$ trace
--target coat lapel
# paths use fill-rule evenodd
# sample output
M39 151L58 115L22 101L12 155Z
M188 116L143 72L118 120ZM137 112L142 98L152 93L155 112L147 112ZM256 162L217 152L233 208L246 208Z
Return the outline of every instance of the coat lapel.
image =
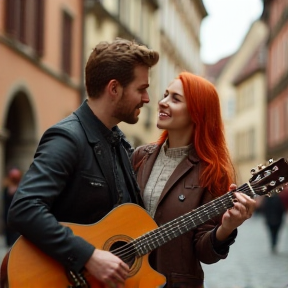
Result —
M165 196L170 190L173 186L184 174L192 169L195 165L194 163L189 160L189 158L185 158L175 169L165 185L160 197L158 203L159 204Z
M141 194L142 198L143 197L143 193L146 185L150 176L153 166L156 160L158 155L161 148L161 146L157 145L148 145L148 146L144 148L145 153L146 153L144 157L146 157L145 161L142 165L142 169L144 169L138 174L142 177L141 178L137 178L138 184L140 188ZM139 161L141 160L140 158Z
M188 157L187 157L181 161L172 174L165 185L158 202L158 205L170 190L173 186L182 176L193 168L200 160L194 148L189 151ZM142 186L140 191L144 191L145 186L148 181L151 172L154 164L161 148L161 146L158 146L154 151L147 161L147 167L144 174L143 172L144 177L141 182L145 184L142 190Z

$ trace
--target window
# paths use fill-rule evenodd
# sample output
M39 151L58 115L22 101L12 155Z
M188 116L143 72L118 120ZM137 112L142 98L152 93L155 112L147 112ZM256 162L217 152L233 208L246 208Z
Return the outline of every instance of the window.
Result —
M256 142L255 127L254 129L253 127L249 129L244 131L239 132L236 136L237 158L240 162L242 160L253 159L256 155Z
M250 83L246 84L240 89L239 90L237 97L237 112L239 113L245 111L246 111L255 105L255 91L253 82L248 82Z
M39 56L43 55L44 14L44 0L5 0L5 16L6 14L5 23L5 29L7 36L20 42L32 48L35 53Z
M280 122L281 124L280 117L280 113L279 105L277 105L273 104L275 105L270 105L269 112L269 143L270 147L274 147L273 146L278 144L280 140Z
M62 22L63 20L62 27L62 61L61 65L62 67L62 71L68 75L71 75L72 67L72 25L73 23L72 18L67 12L63 12L63 17Z

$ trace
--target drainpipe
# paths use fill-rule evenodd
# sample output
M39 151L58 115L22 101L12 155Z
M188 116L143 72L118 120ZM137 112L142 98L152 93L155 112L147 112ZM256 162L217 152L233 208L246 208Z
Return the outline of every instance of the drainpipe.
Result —
M81 77L80 84L80 102L82 103L86 97L85 78L84 80L85 74L84 75L85 59L85 54L84 56L85 50L85 19L86 11L85 6L86 0L83 0L82 3L81 7L82 11L81 10L82 18L81 24L82 34L81 32L82 36L81 43L82 43L81 48L81 59L80 72Z

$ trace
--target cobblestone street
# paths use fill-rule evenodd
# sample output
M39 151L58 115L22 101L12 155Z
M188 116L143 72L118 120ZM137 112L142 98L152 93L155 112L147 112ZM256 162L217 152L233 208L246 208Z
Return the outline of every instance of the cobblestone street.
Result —
M238 235L235 242L231 247L228 258L212 265L204 265L206 288L288 288L288 218L287 216L280 232L278 246L278 253L274 254L270 252L269 240L264 221L261 215L255 215L241 226L240 226Z

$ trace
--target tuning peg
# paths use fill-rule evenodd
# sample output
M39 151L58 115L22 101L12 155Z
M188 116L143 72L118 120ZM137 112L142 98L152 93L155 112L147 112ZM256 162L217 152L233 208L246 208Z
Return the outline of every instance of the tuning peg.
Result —
M250 172L253 176L256 172L256 169L254 168L253 167L250 171Z
M262 165L264 164L259 164L258 166L258 170L260 170L266 167L267 166Z
M270 181L269 185L273 187L274 186L276 185L276 181Z
M280 187L274 191L277 193L281 193L279 192L283 191L284 188L282 187Z
M272 194L273 193L269 192L264 196L269 197L273 196L272 195Z
M271 173L271 170L267 170L264 172L264 176L267 177L270 175L271 175L272 171Z
M271 164L274 162L274 159L272 158L268 160L268 163Z

